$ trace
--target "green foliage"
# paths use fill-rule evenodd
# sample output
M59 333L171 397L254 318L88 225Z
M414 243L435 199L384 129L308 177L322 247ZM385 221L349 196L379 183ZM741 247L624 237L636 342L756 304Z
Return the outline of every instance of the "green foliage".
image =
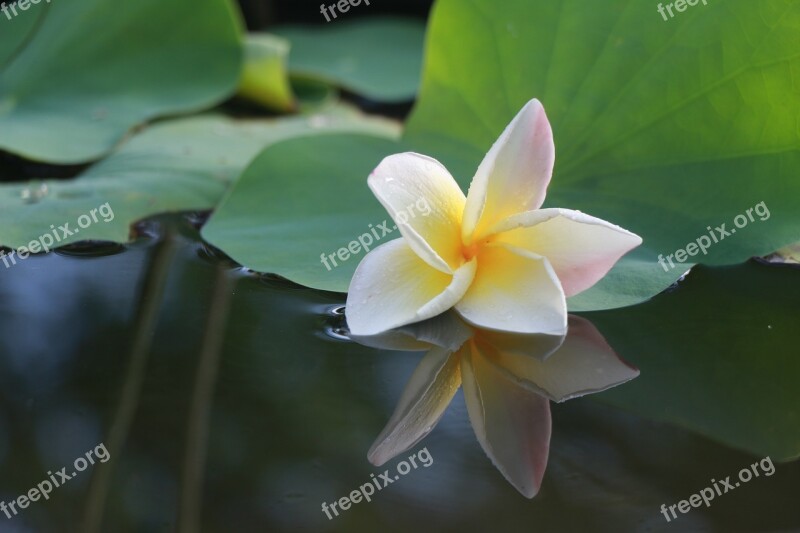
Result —
M329 263L330 271L319 256L336 252L380 224L389 217L366 186L365 178L381 158L398 150L398 142L385 136L345 135L318 135L282 143L264 151L248 168L202 230L204 238L223 250L235 260L257 271L278 273L302 285L333 291L346 291L355 268L364 254L354 255L344 262ZM400 234L386 236L384 243Z
M15 248L26 244L49 230L51 224L75 223L78 217L107 202L115 212L114 220L93 225L67 240L96 239L124 242L129 238L129 224L152 214L171 211L212 209L219 201L229 185L265 146L284 139L326 131L373 132L396 133L395 125L382 120L369 119L347 107L335 106L315 115L259 120L234 120L220 116L201 116L165 122L153 126L136 135L117 152L88 169L74 180L44 180L26 184L14 183L0 186L0 243ZM257 176L262 183L270 183L271 175ZM46 187L46 194L41 195L42 186Z
M0 43L0 147L30 159L59 163L77 163L98 159L112 149L131 127L156 117L192 111L212 106L232 93L239 77L242 56L238 19L230 0L208 0L200 3L189 0L140 0L134 3L111 2L104 0L72 0L33 4L10 21L4 19Z
M288 26L277 29L276 33L289 40L292 44L289 61L290 73L297 78L305 78L332 84L376 101L393 102L411 101L417 93L422 65L424 34L424 25L415 20L392 17L374 17L360 20L342 20L328 26Z

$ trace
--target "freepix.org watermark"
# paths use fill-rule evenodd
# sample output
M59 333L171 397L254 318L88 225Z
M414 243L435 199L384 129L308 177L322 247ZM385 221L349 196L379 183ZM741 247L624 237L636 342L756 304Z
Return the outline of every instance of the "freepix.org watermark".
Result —
M388 469L377 477L373 474L370 474L371 480L350 493L349 496L345 496L330 504L322 503L322 511L327 516L329 520L339 516L339 511L345 511L349 509L351 505L359 503L363 500L370 503L372 495L398 480L420 465L427 468L433 464L433 459L426 447L416 453L409 456L407 460L402 461L396 465L397 474L392 476ZM416 464L418 459L421 464Z
M48 471L47 478L39 483L24 494L9 502L0 501L0 512L4 513L7 519L11 519L25 509L32 503L41 499L48 500L53 490L63 485L68 481L87 469L98 461L105 464L111 457L103 442L96 447L75 460L72 465L73 469L68 473L68 467L62 468L56 472Z
M0 3L0 11L5 14L8 20L12 20L12 12L14 17L18 16L17 8L23 11L28 10L32 5L39 4L42 0L20 0L15 3L8 4L5 2ZM44 0L49 4L52 0Z
M702 2L702 5L708 5L708 0L676 0L676 1L667 3L665 13L665 7L662 2L658 4L657 9L658 13L662 16L665 22L676 16L673 12L673 6L677 13L681 13L687 10L688 7L693 7ZM667 11L669 14L669 19L667 17Z
M353 240L345 247L339 248L336 252L328 254L321 253L321 264L325 266L329 272L340 265L336 262L337 257L341 263L346 262L351 256L355 256L362 252L369 252L371 246L398 229L397 225L389 227L389 221L385 220L373 228L373 224L369 224L370 231L361 235L357 240ZM415 218L418 214L422 216L429 216L432 210L426 198L421 198L415 203L396 213L396 219L401 224L406 224L409 219Z
M692 495L686 500L681 501L668 507L663 503L661 507L661 512L667 522L677 518L676 507L679 512L686 515L692 508L699 507L704 503L706 507L710 507L711 502L715 497L720 496L738 487L743 483L749 482L752 478L760 476L759 469L768 477L775 473L775 467L770 457L768 456L760 461L752 464L740 470L738 475L739 481L731 482L731 476L727 476L724 480L719 480L711 479L711 485Z
M96 208L91 209L89 213L81 215L77 220L77 227L70 228L71 223L66 223L57 227L53 223L50 227L51 231L30 242L27 246L22 246L8 254L0 249L0 259L7 269L17 264L17 259L24 260L32 254L41 252L48 253L56 245L62 241L80 232L80 229L85 229L100 221L99 215L104 222L110 222L114 220L114 212L108 202Z
M355 7L361 4L362 0L340 0L334 4L327 6L323 3L320 7L320 11L324 16L327 22L331 22L331 15L333 19L337 19L337 7L341 15L349 11L350 7ZM370 0L364 0L364 4L368 6L370 5ZM329 17L328 10L330 10L330 15Z
M658 262L666 272L677 266L673 261L673 257L677 263L684 263L689 256L694 256L701 252L707 256L707 251L712 245L720 242L736 233L738 229L744 228L750 223L755 221L754 213L758 216L760 221L765 221L769 219L771 215L769 210L764 201L748 209L743 213L736 216L733 221L735 228L726 229L727 223L723 223L712 230L712 226L707 226L708 233L698 237L695 241L688 244L683 248L677 250L673 253L666 256L659 254L658 258Z

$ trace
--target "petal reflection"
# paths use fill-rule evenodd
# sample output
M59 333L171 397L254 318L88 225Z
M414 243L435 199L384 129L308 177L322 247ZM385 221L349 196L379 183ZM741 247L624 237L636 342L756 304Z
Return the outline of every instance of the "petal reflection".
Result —
M639 370L627 363L618 356L590 321L570 314L568 332L561 345L544 360L534 350L547 341L539 340L526 341L531 350L530 356L519 350L510 350L505 347L516 344L526 345L519 335L493 333L490 337L477 331L475 338L492 363L532 392L544 395L553 401L560 402L592 393L600 392L628 381L639 375Z
M462 367L464 394L471 423L476 436L485 452L507 480L524 496L531 498L538 493L547 463L551 430L551 419L548 399L532 392L511 378L490 361L476 343L470 342L463 350Z
M437 346L427 353L415 370L406 387L391 418L368 452L368 460L377 466L381 465L412 447L427 435L438 422L461 384L461 378L458 355Z

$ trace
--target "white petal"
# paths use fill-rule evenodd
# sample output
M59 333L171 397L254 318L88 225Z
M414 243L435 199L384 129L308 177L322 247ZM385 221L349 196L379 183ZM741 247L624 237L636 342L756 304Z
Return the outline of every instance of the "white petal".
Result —
M541 103L535 99L528 102L507 127L481 163L471 183L462 222L462 236L464 243L469 244L489 235L488 230L497 223L516 213L537 209L542 205L551 176L555 159L555 151L551 127Z
M395 410L386 426L368 452L368 460L375 465L379 466L411 448L428 434L438 422L461 384L459 357L448 350L438 347L431 350L422 360L415 370L406 386Z
M404 239L396 239L376 248L366 255L356 270L350 284L346 305L346 316L348 325L353 335L372 335L433 317L449 309L462 298L474 277L476 260L466 263L452 274L445 274L429 266L411 249Z
M471 285L461 300L456 305L456 309L467 322L479 327L521 333L539 333L562 335L566 332L567 319L566 300L555 273L546 259L526 251L501 244L489 244L482 248L477 257L478 267Z
M421 322L411 324L376 335L366 336L349 335L350 339L362 345L386 350L409 351L425 351L437 346L452 351L458 350L473 334L472 328L464 322L456 312L450 311Z
M431 266L446 273L453 273L463 261L461 251L461 222L465 201L464 195L446 168L433 158L413 153L403 153L386 157L368 178L368 185L388 212L414 251Z
M545 360L527 355L489 347L484 348L484 353L491 353L490 361L522 385L555 401L560 402L592 393L600 392L628 381L638 376L640 371L625 362L618 356L590 321L570 314L568 333L561 347ZM475 341L482 345L487 338L478 334Z
M564 209L544 209L519 214L508 218L494 228L496 241L511 244L547 258L558 276L565 293L569 297L588 289L603 277L624 254L643 243L640 237L622 228L598 218L576 211Z
M485 452L507 480L524 496L531 498L538 493L548 460L551 426L549 400L526 389L497 370L473 344L469 342L470 349L464 348L461 368L464 394L470 420L477 438Z

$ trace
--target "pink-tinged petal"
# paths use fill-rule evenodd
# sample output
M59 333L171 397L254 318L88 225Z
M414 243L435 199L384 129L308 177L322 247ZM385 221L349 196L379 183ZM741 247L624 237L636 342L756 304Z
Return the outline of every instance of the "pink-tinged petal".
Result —
M559 402L589 394L603 391L631 380L639 375L638 369L629 365L616 354L593 324L587 320L570 314L568 333L561 346L544 360L539 357L504 350L502 345L494 345L494 339L478 334L475 341L483 348L484 353L491 354L490 361L522 386L534 392L545 395L553 401ZM493 337L504 335L492 332ZM513 337L518 336L513 334L503 334Z
M446 273L454 272L462 263L460 226L465 202L464 194L446 168L433 158L413 153L403 153L386 157L372 173L367 182L374 194L386 209L413 250L432 267Z
M551 431L551 421L549 403L547 399L526 389L510 379L491 364L471 341L463 350L461 370L464 394L470 420L477 438L485 452L507 480L524 496L531 498L538 493L547 464Z
M547 258L558 276L567 297L575 295L591 287L605 275L622 256L642 243L642 239L637 235L601 219L573 210L552 208L526 212L510 217L495 227L495 240L524 249Z
M567 310L565 297L555 273L546 259L530 252L502 244L490 244L482 247L476 258L478 263L474 280L464 296L456 305L456 309L466 321L477 327L521 333L539 333L562 335L566 332Z
M544 201L547 187L551 179L555 156L552 130L541 103L535 99L528 102L502 133L480 165L469 188L462 224L462 240L468 245L485 237L492 226L516 213L538 209Z
M378 467L411 448L424 438L437 424L461 384L459 357L448 350L436 347L427 353L415 370L405 388L394 412L386 426L368 452L368 460Z
M452 274L445 274L433 268L419 257L404 239L396 239L376 248L366 255L357 268L350 284L346 305L346 318L351 332L355 335L375 335L401 326L431 318L453 307L462 297L473 280L476 268L476 261L467 262Z

